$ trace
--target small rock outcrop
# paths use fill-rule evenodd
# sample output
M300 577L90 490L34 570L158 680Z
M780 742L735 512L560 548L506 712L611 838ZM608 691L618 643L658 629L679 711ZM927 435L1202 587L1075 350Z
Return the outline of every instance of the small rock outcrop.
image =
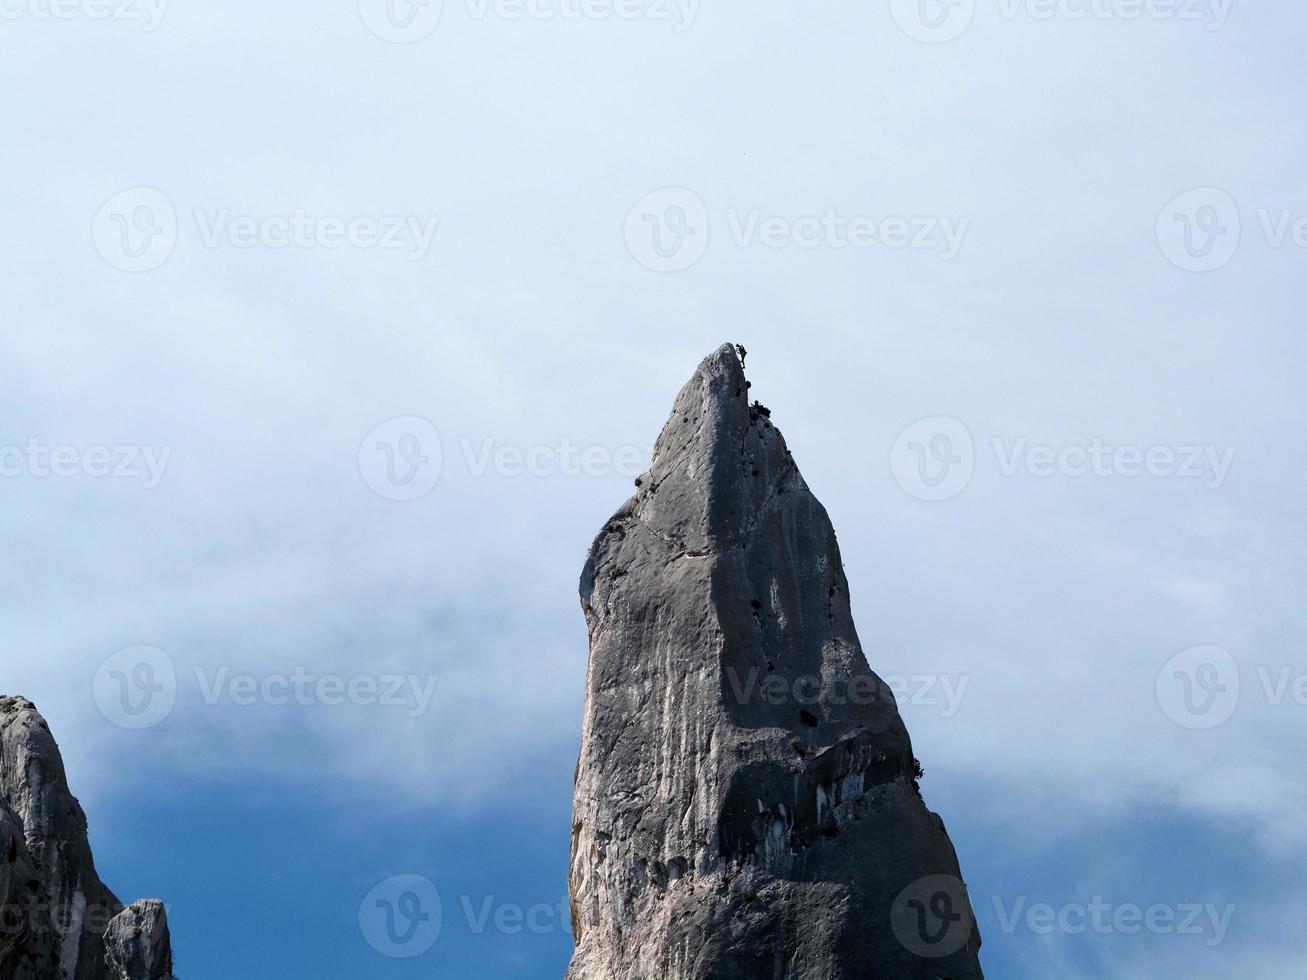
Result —
M154 900L143 900L135 903L114 917L104 935L109 976L113 980L166 980L172 976L171 948L165 909L161 902Z
M891 691L867 665L851 618L849 591L831 522L800 474L767 408L753 402L737 349L727 344L704 360L679 396L636 493L604 526L590 550L579 587L590 638L585 714L575 790L570 890L575 949L568 980L880 980L886 978L981 980L978 932L954 851L941 820L927 809L918 790L921 771Z
M85 813L69 789L61 754L46 722L31 702L21 697L0 697L0 895L4 895L6 920L0 927L0 980L166 980L171 974L170 941L164 907L158 902L139 903L128 910L98 877L89 843ZM163 972L127 972L143 959L133 953L143 936L150 970L163 965Z

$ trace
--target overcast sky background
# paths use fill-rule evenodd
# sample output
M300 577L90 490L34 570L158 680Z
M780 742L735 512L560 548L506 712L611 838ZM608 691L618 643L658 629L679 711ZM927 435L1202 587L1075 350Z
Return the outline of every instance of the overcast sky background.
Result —
M961 855L994 978L1231 978L1297 974L1304 959L1304 618L1303 269L1307 254L1301 59L1307 15L1294 0L1076 3L743 3L563 5L445 0L444 9L338 1L119 6L4 0L0 30L3 311L0 434L2 689L36 700L61 742L104 877L122 898L167 898L183 980L344 977L561 978L572 944L557 910L515 931L513 913L563 901L587 639L575 589L586 546L629 491L680 386L717 343L745 342L750 376L839 532L861 636L873 669L897 682L931 806L943 815ZM442 898L441 932L419 956L390 957L359 912L398 874L428 878ZM399 704L237 704L233 676L266 685L298 671L317 677L416 679ZM178 681L150 728L123 728L111 676L165 656ZM326 225L284 242L296 212ZM399 249L368 239L400 217ZM1110 908L1103 930L1076 913L1096 902ZM1133 928L1129 910L1157 906L1153 927ZM128 472L105 477L100 446Z

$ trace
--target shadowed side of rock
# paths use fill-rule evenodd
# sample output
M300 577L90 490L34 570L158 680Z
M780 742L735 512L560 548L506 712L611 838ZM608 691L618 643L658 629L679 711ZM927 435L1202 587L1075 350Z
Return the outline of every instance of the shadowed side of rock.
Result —
M0 697L0 888L9 920L0 941L0 980L164 980L171 976L170 940L164 907L157 902L139 903L127 910L98 877L89 843L85 813L69 789L61 754L46 722L31 702L21 697ZM151 951L148 963L153 972L135 972L137 960L124 959L126 937L135 931L146 938ZM116 943L121 964L111 962L110 949Z
M44 886L35 862L27 848L22 823L7 807L0 805L0 905L3 910L3 920L0 924L0 980L32 980L36 978L56 976L58 968L52 923L44 899Z
M637 492L605 525L590 550L581 579L581 598L591 638L586 704L576 786L570 883L575 950L570 980L724 980L765 977L781 980L870 980L881 977L979 979L978 935L952 846L938 817L927 810L918 791L919 768L891 692L866 664L850 612L848 588L830 518L804 482L768 409L752 402L737 352L727 344L705 359L679 395ZM933 947L916 943L904 905L944 881L949 942Z

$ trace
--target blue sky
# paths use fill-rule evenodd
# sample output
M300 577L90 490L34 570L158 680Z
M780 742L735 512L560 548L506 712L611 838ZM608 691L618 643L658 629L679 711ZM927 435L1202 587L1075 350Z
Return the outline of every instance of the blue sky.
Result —
M1301 276L1307 245L1298 94L1306 19L1300 4L1082 2L790 4L602 4L453 2L416 8L362 2L68 5L11 0L0 23L4 101L0 462L4 690L35 699L61 740L104 876L121 896L168 899L181 977L561 977L571 945L561 918L586 650L575 585L588 541L628 492L681 383L717 343L744 341L755 395L768 404L838 533L871 666L894 683L927 778L922 787L955 838L979 917L990 976L1068 980L1179 975L1205 980L1293 974L1302 962L1305 686ZM441 896L440 933L413 958L384 956L361 909L395 876L425 877ZM116 702L116 675L164 685L145 729Z

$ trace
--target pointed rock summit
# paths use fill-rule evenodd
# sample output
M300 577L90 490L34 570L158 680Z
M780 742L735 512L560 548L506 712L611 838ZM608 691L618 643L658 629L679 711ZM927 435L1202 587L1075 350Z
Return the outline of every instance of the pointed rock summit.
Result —
M0 900L3 904L3 919L0 923L0 980L169 980L172 975L170 940L165 910L159 902L141 902L127 909L98 877L89 845L85 813L69 789L61 755L46 722L31 702L21 697L0 697Z
M678 397L636 494L607 522L590 549L579 586L590 637L586 706L575 791L570 886L575 951L568 980L981 980L978 933L955 853L939 817L926 809L917 786L921 772L892 694L868 666L855 631L839 550L827 512L808 489L766 407L752 402L736 347L725 345L705 359Z

